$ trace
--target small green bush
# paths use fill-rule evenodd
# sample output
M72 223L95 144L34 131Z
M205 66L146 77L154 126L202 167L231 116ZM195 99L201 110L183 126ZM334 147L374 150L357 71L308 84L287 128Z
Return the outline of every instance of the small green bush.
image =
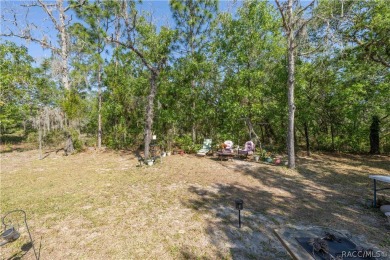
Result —
M97 137L95 136L86 136L83 138L84 144L84 145L88 147L92 147L97 146Z
M193 144L191 135L187 134L185 135L177 136L174 140L175 145L182 149L187 153L194 153L198 150L200 149L199 146Z
M78 152L82 151L84 148L83 142L80 137L79 133L75 129L71 129L68 131L72 138L73 144L74 149Z
M34 144L38 144L38 132L31 132L29 133L28 134L26 140L29 143Z
M56 147L61 146L64 142L65 138L64 137L64 132L59 130L54 130L56 131L51 131L47 133L43 140L46 147L47 146Z

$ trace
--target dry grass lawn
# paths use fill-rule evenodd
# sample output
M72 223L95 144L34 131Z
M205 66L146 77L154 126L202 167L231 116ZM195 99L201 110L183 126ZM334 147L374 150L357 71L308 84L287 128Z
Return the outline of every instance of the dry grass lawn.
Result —
M368 178L369 174L390 174L390 159L384 156L372 157L365 156L316 154L310 158L299 157L297 171L291 171L284 167L239 160L221 162L209 157L203 158L187 155L166 157L163 162L151 167L137 167L138 161L131 153L108 151L104 152L90 151L66 157L52 152L44 160L38 160L38 151L32 151L3 153L1 157L1 214L13 209L21 208L27 212L29 225L37 247L41 246L41 259L254 259L288 259L288 255L273 233L273 229L289 224L300 225L320 225L337 229L347 230L354 236L363 237L381 249L390 252L390 229L386 219L377 209L366 209L363 202L372 197L372 184ZM23 234L20 240L1 248L1 258L20 257L25 253L20 249L27 239L24 229L20 228ZM237 228L237 211L233 208L236 197L244 199L243 228ZM23 259L33 259L33 253L31 249L24 255Z

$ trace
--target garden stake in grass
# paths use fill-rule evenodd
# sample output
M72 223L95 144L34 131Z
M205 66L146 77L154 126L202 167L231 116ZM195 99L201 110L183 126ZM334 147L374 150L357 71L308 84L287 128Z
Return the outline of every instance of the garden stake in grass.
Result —
M236 209L238 210L239 222L239 228L241 228L241 219L240 212L243 208L243 200L241 199L236 199L235 202Z

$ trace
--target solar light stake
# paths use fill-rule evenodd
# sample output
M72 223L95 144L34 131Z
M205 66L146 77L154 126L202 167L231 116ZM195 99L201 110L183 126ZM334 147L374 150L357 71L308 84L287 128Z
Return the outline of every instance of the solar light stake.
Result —
M239 228L241 228L241 222L240 209L239 212Z
M238 210L239 214L239 228L241 228L241 219L240 212L243 208L243 200L241 199L236 199L235 202L236 209Z

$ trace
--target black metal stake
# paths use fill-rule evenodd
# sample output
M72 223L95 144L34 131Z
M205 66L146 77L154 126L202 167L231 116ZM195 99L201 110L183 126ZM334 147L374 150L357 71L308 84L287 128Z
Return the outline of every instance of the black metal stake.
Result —
M239 212L239 228L241 228L241 220L240 209Z
M377 204L376 193L377 189L376 188L376 181L374 178L374 196L373 207L376 208Z
M241 228L241 217L240 212L243 208L243 200L241 199L236 199L235 202L236 209L238 210L239 214L239 228Z

